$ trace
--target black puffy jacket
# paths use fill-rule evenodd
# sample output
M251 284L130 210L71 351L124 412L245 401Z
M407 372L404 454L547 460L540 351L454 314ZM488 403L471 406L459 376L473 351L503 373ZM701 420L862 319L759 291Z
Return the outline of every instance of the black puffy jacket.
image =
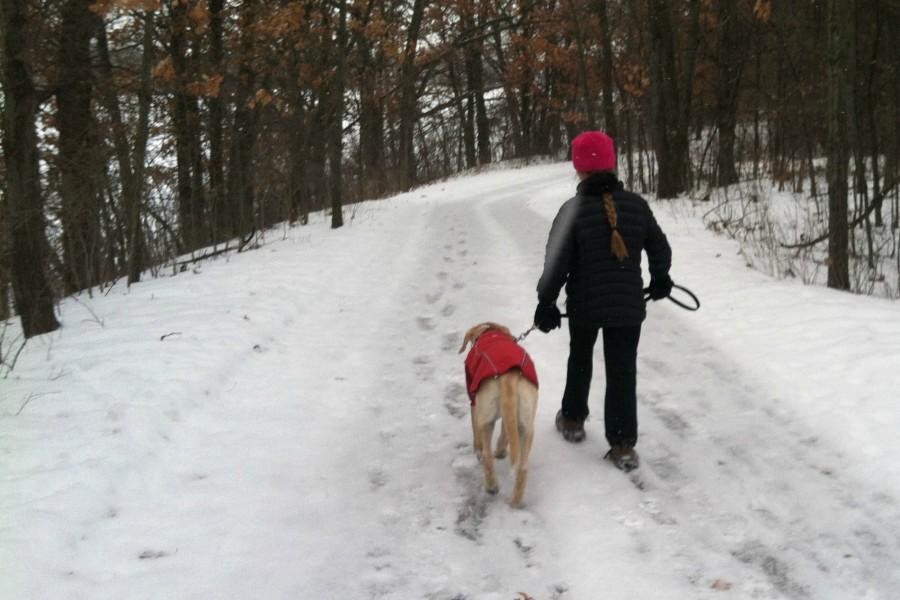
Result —
M624 190L622 183L611 173L597 173L582 181L577 187L577 195L564 203L552 224L546 251L544 269L537 287L539 303L555 303L562 287L566 285L567 300L566 305L569 318L581 325L604 327L631 326L640 324L646 316L641 273L641 254L645 249L648 255L651 280L667 276L671 263L671 250L665 235L657 223L647 203L641 196ZM621 263L611 251L611 229L602 197L607 190L612 194L618 217L618 229L628 249L628 256Z

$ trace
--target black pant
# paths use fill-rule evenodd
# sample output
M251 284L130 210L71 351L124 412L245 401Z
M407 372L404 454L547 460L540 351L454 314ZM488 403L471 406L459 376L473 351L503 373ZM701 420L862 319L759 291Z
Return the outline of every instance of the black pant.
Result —
M604 414L606 436L608 443L633 446L637 440L636 373L636 361L641 325L626 327L607 327L602 329L606 382ZM570 339L570 353L568 361L567 380L562 402L562 411L567 418L582 419L589 415L588 398L592 375L593 351L599 332L599 327L583 327L569 319Z

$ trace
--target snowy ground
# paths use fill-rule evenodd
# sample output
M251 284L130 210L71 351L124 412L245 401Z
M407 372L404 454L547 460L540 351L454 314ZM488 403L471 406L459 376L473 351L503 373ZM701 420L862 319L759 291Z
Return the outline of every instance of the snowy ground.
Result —
M473 452L459 343L465 328L492 319L520 332L529 325L549 221L575 185L568 165L547 165L453 180L386 201L360 205L350 226L331 232L324 217L252 252L214 261L184 274L61 304L64 330L29 342L11 378L0 381L0 599L33 599L512 599L521 591L539 600L760 598L889 600L900 597L900 410L900 304L772 279L746 268L733 243L704 231L700 219L676 203L652 205L674 248L673 278L701 295L702 311L689 314L666 302L652 304L642 337L639 374L642 468L629 478L602 461L602 362L598 356L587 442L577 446L561 441L552 424L564 383L568 335L534 333L524 342L539 368L541 398L525 508L516 510L505 504L512 487L509 468L501 462L501 496L487 497Z

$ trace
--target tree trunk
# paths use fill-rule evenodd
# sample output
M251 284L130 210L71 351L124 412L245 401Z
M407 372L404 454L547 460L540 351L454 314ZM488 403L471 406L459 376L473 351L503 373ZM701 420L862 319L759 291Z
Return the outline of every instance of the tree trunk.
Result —
M472 168L477 166L477 157L475 123L475 116L471 93L463 94L456 73L455 67L451 65L449 74L451 83L456 96L466 160L466 168Z
M850 85L848 73L852 72L851 55L852 34L851 29L853 0L828 0L828 155L827 172L829 201L828 286L837 289L849 290L850 284L848 247L849 243L848 216L848 167L850 142L848 135L850 100Z
M255 83L255 74L251 67L253 44L251 34L251 27L255 20L256 6L254 2L245 2L241 8L240 27L242 38L238 58L238 79L234 98L235 104L228 164L226 176L226 200L229 235L245 236L253 230L255 195L253 167L258 116L255 106L249 106L252 102L252 93Z
M11 233L8 226L8 220L6 216L6 199L5 190L0 185L0 322L5 321L10 318L9 290L10 274L10 259L11 249L9 245L10 237ZM0 23L0 36L2 36L3 23ZM2 115L3 105L0 103L0 115ZM3 76L0 72L0 84L3 80ZM0 71L5 67L0 62ZM2 12L0 12L0 18L2 18ZM0 42L2 42L2 37L0 37Z
M889 44L893 55L887 59L893 61L893 95L892 110L888 114L893 114L892 125L893 143L887 154L885 181L890 176L896 178L900 172L900 44L895 43ZM895 191L891 221L891 228L895 230L900 228L900 191ZM896 31L900 24L900 11L894 11L892 18L893 26L891 30ZM900 260L900 252L897 252L898 260Z
M517 158L524 155L522 125L519 118L520 110L515 90L506 75L508 69L504 49L502 35L499 27L494 26L493 33L494 48L499 71L501 75L508 118L511 126L511 133L513 149L513 156Z
M737 101L741 70L740 63L740 45L738 22L739 17L735 0L721 0L718 4L719 33L718 46L718 74L716 108L716 118L718 134L717 181L718 186L726 186L736 183L738 179L734 154Z
M308 138L307 112L305 108L303 93L298 82L299 64L299 55L292 48L289 62L291 71L287 78L286 88L293 109L287 120L292 132L288 144L288 191L290 204L289 215L289 220L291 224L299 221L301 225L306 225L308 221L308 200L304 184L305 180L306 154Z
M569 18L573 21L575 31L574 36L576 58L576 62L578 70L578 77L580 81L580 87L585 114L587 121L587 128L594 131L597 127L594 109L593 94L590 86L586 58L586 52L584 46L584 35L580 9L576 11L571 0L568 3Z
M604 116L604 125L607 134L616 141L618 136L618 126L615 111L615 104L613 94L614 75L613 70L613 54L608 13L607 0L599 0L596 4L600 22L601 31L602 55L601 60L602 92L603 96L602 101ZM619 150L623 146L619 144Z
M46 277L48 243L46 238L39 170L39 160L35 122L38 103L33 84L25 62L28 35L26 0L0 0L0 80L3 86L4 103L3 124L3 147L6 166L6 213L10 235L12 273L11 277L16 310L20 316L24 334L27 338L55 330L60 326L54 314L54 298Z
M210 219L213 230L213 241L218 242L227 236L228 224L225 197L224 152L223 127L224 119L224 105L220 89L208 101L208 130L210 152L209 161L210 205ZM210 0L208 5L210 14L210 34L209 43L210 60L214 76L224 78L225 72L223 38L223 18L222 13L224 0Z
M684 119L685 108L682 104L679 94L675 55L674 33L671 4L666 0L649 0L649 16L652 45L652 62L654 78L653 86L654 94L654 136L658 166L657 194L659 198L673 198L688 188L687 173L687 131Z
M61 179L60 192L62 203L63 242L66 288L69 293L99 284L101 265L101 246L99 216L100 170L95 122L91 106L93 81L90 42L97 29L98 16L90 10L92 0L68 0L62 9L62 30L60 44L57 97L59 140L59 167Z
M192 66L188 64L188 54L189 6L187 2L173 3L171 19L170 53L175 74L175 95L173 107L173 123L176 149L177 189L181 238L185 248L192 250L202 245L205 239L204 230L205 196L202 185L202 156L199 144L199 111L196 98L190 94L188 88Z
M100 25L98 32L98 48L102 73L105 80L103 99L111 118L113 143L120 176L125 216L125 265L129 285L139 281L142 269L143 237L140 220L143 186L143 171L149 127L150 80L151 76L153 44L153 30L152 15L146 14L145 19L139 98L139 116L133 148L129 144L120 106L113 79L113 67L110 57L105 23Z
M342 206L343 202L342 190L343 184L342 170L343 148L343 129L345 78L347 43L347 1L343 0L340 4L338 29L336 39L336 50L334 54L337 60L335 79L331 96L331 130L329 146L329 168L331 207L331 227L334 229L343 226Z
M400 70L400 113L399 136L399 150L401 189L406 192L415 185L417 179L414 137L415 133L415 125L418 120L418 111L416 93L416 84L418 72L415 63L416 50L425 8L426 0L415 0L412 9L412 13Z
M473 53L470 73L471 91L474 97L475 107L475 117L477 133L478 161L480 165L492 163L492 153L490 137L490 121L488 117L484 93L483 57L482 53L481 42L478 42Z
M359 75L360 85L360 148L362 163L363 196L369 198L382 196L386 190L384 140L384 112L383 101L378 94L378 74L381 69L372 52L371 44L367 41L364 35L360 34L357 40L362 64Z
M133 153L134 201L128 204L127 222L129 246L128 285L139 282L144 267L145 257L145 242L141 223L144 189L144 179L147 145L149 134L149 118L152 99L152 68L154 60L154 13L147 11L144 15L144 25L140 85L138 97L138 122L133 147Z

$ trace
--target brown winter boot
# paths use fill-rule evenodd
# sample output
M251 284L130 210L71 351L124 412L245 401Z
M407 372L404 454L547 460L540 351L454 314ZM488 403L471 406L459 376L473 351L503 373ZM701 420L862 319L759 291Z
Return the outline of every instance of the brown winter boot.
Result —
M561 409L557 414L555 422L557 430L562 434L563 438L567 441L575 443L582 442L585 438L584 419L573 419L564 416Z
M609 459L617 468L625 472L631 471L639 467L639 458L637 453L632 446L622 445L613 445L607 454L605 458Z

